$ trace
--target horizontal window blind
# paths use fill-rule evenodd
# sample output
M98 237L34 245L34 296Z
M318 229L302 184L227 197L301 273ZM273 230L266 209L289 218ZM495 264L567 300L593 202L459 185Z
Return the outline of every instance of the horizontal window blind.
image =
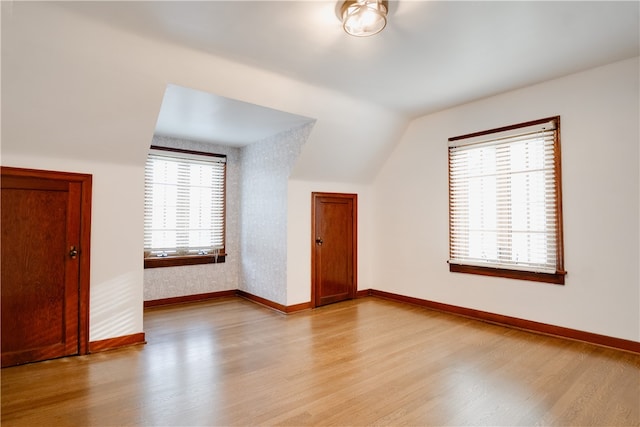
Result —
M449 150L450 242L450 263L547 273L556 273L562 269L559 252L558 183L558 171L559 157L555 121L500 132L450 140Z
M144 251L159 256L174 255L207 254L224 248L225 210L225 187L226 157L199 156L193 154L152 150L148 156L145 169L145 204L144 227Z

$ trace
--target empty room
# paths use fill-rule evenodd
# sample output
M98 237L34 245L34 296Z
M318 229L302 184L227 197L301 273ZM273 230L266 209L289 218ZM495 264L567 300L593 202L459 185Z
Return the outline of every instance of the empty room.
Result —
M382 0L236 1L23 1L1 1L1 356L1 423L8 426L172 426L371 425L452 426L467 425L640 426L640 4L636 1L457 1Z

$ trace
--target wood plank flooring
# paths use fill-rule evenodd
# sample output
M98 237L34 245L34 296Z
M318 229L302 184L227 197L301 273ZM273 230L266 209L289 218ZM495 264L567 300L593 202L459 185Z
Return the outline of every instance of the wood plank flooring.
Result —
M3 426L119 426L212 425L237 426L446 426L478 425L523 426L640 426L640 355L515 330L372 297L368 297L286 316L237 297L170 307L148 309L145 313L146 345L85 356L71 357L1 370L1 420Z

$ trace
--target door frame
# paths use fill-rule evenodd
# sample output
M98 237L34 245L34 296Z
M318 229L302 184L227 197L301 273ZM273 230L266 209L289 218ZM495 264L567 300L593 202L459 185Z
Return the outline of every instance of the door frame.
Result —
M350 298L354 299L357 295L358 281L358 271L357 256L358 252L357 241L357 236L358 212L357 207L358 195L353 193L311 192L311 237L310 241L311 249L311 308L318 308L316 298L316 289L318 285L316 282L316 269L315 241L317 233L316 226L316 208L319 198L324 197L351 199L353 203L352 233L353 245L352 255L353 271L353 280Z
M81 187L80 240L79 245L80 252L79 266L78 323L78 355L89 354L89 312L90 270L90 249L92 190L92 174L87 174L19 168L15 167L0 166L0 175L5 176L36 178L69 182L79 183Z

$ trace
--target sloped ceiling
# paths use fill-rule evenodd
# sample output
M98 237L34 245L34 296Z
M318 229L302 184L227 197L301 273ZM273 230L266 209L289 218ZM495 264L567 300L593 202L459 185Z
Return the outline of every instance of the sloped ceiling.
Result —
M142 163L154 126L164 126L190 107L172 108L166 122L157 122L166 88L172 85L208 93L214 102L229 102L231 116L241 117L244 106L267 115L253 114L250 121L253 131L272 132L296 122L309 119L317 121L292 175L305 180L370 183L411 118L596 66L639 55L639 2L526 2L391 1L388 28L370 39L346 36L336 16L336 1L201 1L75 2L2 2L2 150L39 155L96 159L102 161ZM238 123L221 107L220 114L204 116L205 125L220 131L207 137L219 143L222 135L241 134ZM204 123L183 121L185 133ZM256 133L230 143L237 145L252 142Z
M309 118L212 94L202 91L169 84L164 95L155 130L156 135L167 136L239 147L266 139L277 134L313 121Z
M382 33L368 38L355 38L345 34L336 15L337 1L194 1L86 2L64 2L65 7L133 32L179 44L268 70L315 85L326 87L413 117L634 56L639 55L639 2L630 1L391 1L388 26Z
M405 119L392 111L327 88L317 86L172 42L137 34L113 25L108 20L94 19L56 2L1 2L2 15L2 161L32 165L34 157L46 164L48 158L57 158L63 165L79 159L81 167L71 166L75 171L91 170L94 163L143 166L168 88L180 87L182 93L197 91L195 99L204 93L207 112L201 116L217 119L212 127L247 136L251 143L258 132L315 119L313 130L292 173L292 178L310 181L360 183L370 182L407 125ZM194 104L188 104L174 109L175 114L186 114ZM186 130L193 130L192 124L199 122L190 115L184 122ZM249 122L242 116L247 107L254 112ZM251 127L250 132L238 129L238 125ZM243 141L229 141L240 146Z

